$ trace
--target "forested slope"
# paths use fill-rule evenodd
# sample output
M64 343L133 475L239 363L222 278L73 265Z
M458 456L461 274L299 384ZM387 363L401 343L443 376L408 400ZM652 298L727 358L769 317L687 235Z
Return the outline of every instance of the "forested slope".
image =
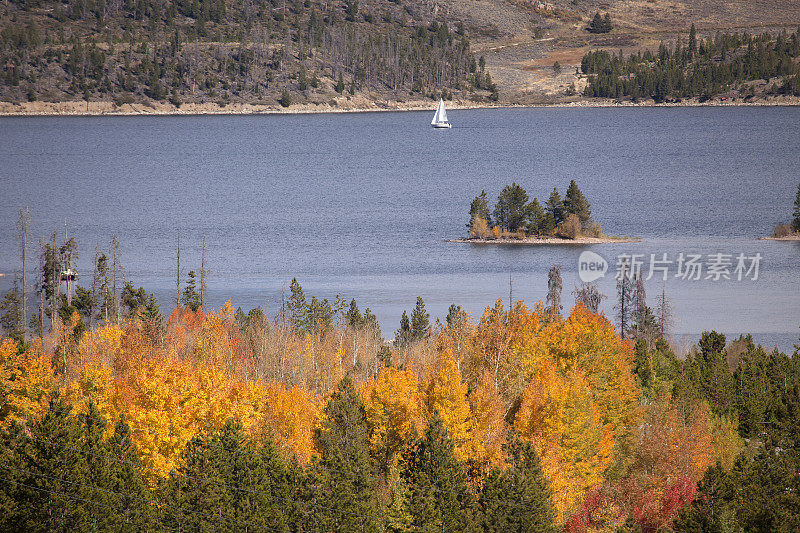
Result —
M396 3L384 0L366 1L274 0L258 3L247 0L71 0L67 2L35 1L11 1L0 8L0 101L114 101L117 105L169 100L175 107L187 102L275 104L329 103L332 98L358 94L373 100L453 97L484 99L492 97L492 80L482 73L470 49L469 35L462 25L449 24L423 3Z

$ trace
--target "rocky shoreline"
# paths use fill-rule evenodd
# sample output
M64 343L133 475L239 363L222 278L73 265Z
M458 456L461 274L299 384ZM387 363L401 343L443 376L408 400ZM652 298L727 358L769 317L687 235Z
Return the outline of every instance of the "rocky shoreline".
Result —
M510 239L506 238L494 239L483 239L473 238L451 239L445 242L454 243L505 245L584 245L618 243L636 243L641 242L641 238L629 237L586 237L582 236L574 239L567 239L555 237L527 237L523 239Z
M186 103L178 107L166 102L155 102L115 105L112 101L24 102L20 103L0 102L0 116L104 116L237 115L272 114L301 114L400 111L432 111L435 107L435 102L428 100L398 101L389 100L385 101L373 100L359 96L338 98L322 103L303 103L284 108L277 104L230 103L222 105L215 103ZM684 107L757 107L800 106L800 97L771 97L749 101L734 99L700 101L696 99L674 102L657 103L650 101L631 102L608 99L580 99L559 102L531 104L475 102L468 100L447 101L447 109L520 108L549 108Z

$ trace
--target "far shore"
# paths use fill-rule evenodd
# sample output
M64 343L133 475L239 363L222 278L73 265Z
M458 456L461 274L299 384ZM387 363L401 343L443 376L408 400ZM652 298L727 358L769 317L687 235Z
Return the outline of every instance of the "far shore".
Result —
M796 233L798 234L794 234L781 237L773 236L769 236L761 237L759 240L787 241L800 241L800 233Z
M511 239L507 238L491 239L465 238L448 240L445 242L456 243L506 245L583 245L617 243L632 243L641 242L641 238L629 237L611 237L607 236L601 237L593 237L581 236L574 239L569 239L554 237L527 237L523 239Z
M0 102L0 116L129 116L218 115L301 114L415 111L433 111L436 102L426 99L409 101L371 100L363 96L357 95L350 97L337 97L327 102L295 104L285 108L277 104L230 103L222 105L213 102L199 103L186 103L178 107L166 102L153 102L116 105L111 101L20 102ZM630 102L607 99L577 99L542 103L479 102L457 99L446 102L448 110L496 108L612 108L653 107L759 107L800 106L800 97L770 97L748 101L737 99L717 99L701 102L697 99L690 99L679 102L656 103L651 101Z

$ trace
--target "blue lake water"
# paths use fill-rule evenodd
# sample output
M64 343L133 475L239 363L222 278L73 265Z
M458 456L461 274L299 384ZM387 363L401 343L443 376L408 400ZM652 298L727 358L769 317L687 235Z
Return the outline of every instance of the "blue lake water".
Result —
M210 299L217 306L228 298L246 310L257 305L274 312L293 275L310 295L353 297L378 315L386 337L396 330L402 310L412 308L417 295L422 295L433 317L444 318L448 305L457 302L476 317L497 298L507 298L510 274L515 298L531 303L545 296L547 270L555 263L562 265L565 304L572 305L571 291L578 282L578 254L588 248L607 259L612 269L600 282L606 314L613 315L614 265L618 254L644 254L646 271L652 253L675 261L679 254L726 254L737 255L761 256L758 280L682 280L673 264L665 287L676 313L675 337L677 344L693 342L699 332L713 328L731 335L752 332L757 341L791 352L800 332L800 243L758 241L778 223L789 220L800 176L800 108L726 108L560 109L452 110L452 130L430 129L430 113L377 113L330 115L62 118L0 118L0 274L0 291L9 287L19 262L14 227L19 206L30 205L35 238L66 229L79 240L81 282L88 285L95 246L106 247L112 233L119 237L126 277L156 294L167 312L174 297L176 240L180 227L184 271L199 269L202 235L207 240ZM543 201L555 185L563 192L574 178L591 203L593 214L608 234L641 236L642 243L567 247L479 246L444 242L464 234L469 201L484 188L493 200L504 186L514 180ZM646 283L652 305L663 284L659 275Z

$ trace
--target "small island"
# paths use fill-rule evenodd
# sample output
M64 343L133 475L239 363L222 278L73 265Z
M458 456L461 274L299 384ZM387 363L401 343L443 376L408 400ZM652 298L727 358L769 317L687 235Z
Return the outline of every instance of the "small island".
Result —
M793 241L800 241L800 184L798 184L798 189L794 205L792 223L780 223L775 227L771 236L760 238L764 240Z
M563 200L556 186L543 206L535 196L531 202L524 188L515 183L506 186L499 196L493 210L490 209L485 189L471 201L469 212L468 237L449 240L449 242L483 244L522 244L526 245L575 244L595 244L615 242L640 242L638 238L611 236L604 235L600 224L591 218L590 204L575 182L571 180Z

